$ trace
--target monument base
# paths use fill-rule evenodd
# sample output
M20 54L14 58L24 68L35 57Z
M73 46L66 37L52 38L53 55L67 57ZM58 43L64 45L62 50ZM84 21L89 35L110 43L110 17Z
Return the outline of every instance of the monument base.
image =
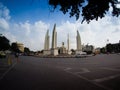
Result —
M58 55L58 49L51 49L51 55L55 55L54 56Z
M70 56L72 52L70 51L68 51L68 53Z
M51 51L49 50L43 50L43 55L50 55L51 53Z

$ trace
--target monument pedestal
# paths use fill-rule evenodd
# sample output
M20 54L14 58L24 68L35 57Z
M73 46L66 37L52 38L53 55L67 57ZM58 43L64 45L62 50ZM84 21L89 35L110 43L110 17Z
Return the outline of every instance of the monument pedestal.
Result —
M58 49L51 49L51 55L55 55L54 56L58 55Z
M50 55L51 53L51 51L49 50L43 50L43 54L46 55Z
M70 51L68 51L68 53L70 56L72 52Z

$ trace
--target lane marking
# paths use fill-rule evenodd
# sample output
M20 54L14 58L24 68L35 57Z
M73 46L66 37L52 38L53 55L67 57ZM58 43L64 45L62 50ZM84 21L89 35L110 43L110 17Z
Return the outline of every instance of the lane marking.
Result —
M81 68L79 69L83 71L75 72L73 73L80 74L91 72L86 68ZM72 68L68 67L63 70L68 71L72 69ZM75 69L73 69L73 70L74 70Z
M95 82L84 77L78 74L71 72L68 70L63 70L66 72L73 75L86 81L93 84L106 90L113 90L108 87L106 87Z
M91 72L91 71L86 68L81 68L82 71L80 72L74 72L77 74L81 74Z
M18 63L14 63L5 73L4 72L0 78L1 81L7 73Z
M63 69L66 71L73 69L72 68L68 68L70 67Z
M102 78L99 78L92 81L98 82L102 82L105 81L116 78L116 77L120 76L120 74L118 74L116 75L110 76Z

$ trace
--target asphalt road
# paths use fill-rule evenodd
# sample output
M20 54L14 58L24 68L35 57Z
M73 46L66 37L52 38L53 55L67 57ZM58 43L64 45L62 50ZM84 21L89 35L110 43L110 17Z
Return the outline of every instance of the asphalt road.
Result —
M84 58L43 58L28 56L20 56L19 58L19 62L14 63L12 67L6 71L6 72L0 81L0 90L120 90L120 55L114 54L111 54L107 55L98 55L90 57Z

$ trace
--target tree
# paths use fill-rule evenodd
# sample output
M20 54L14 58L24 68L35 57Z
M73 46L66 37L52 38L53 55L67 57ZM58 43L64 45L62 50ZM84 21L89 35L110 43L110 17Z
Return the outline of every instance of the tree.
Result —
M105 16L109 10L111 6L113 8L111 12L112 12L112 16L114 16L118 17L120 14L120 8L116 6L120 4L120 2L117 1L119 0L49 0L49 5L53 6L54 10L55 8L56 10L57 6L60 6L60 11L61 11L65 14L69 12L70 16L71 17L75 16L77 21L78 18L79 20L80 14L83 18L82 22L85 21L88 23L92 20L98 20L98 18L102 18L105 17Z
M73 49L71 49L72 54L75 54L75 50Z
M111 53L113 50L113 45L111 44L107 44L106 47L107 52Z
M112 53L119 53L120 51L120 43L115 43L117 44L107 44L106 46L107 52Z
M11 48L13 52L15 52L19 53L20 51L17 45L17 43L12 43Z
M10 47L9 40L4 36L0 35L0 51L3 50L4 51L9 49Z
M100 49L101 54L102 53L106 53L105 47L104 47Z
M26 55L30 54L30 49L26 47L24 49L24 53L28 54Z

